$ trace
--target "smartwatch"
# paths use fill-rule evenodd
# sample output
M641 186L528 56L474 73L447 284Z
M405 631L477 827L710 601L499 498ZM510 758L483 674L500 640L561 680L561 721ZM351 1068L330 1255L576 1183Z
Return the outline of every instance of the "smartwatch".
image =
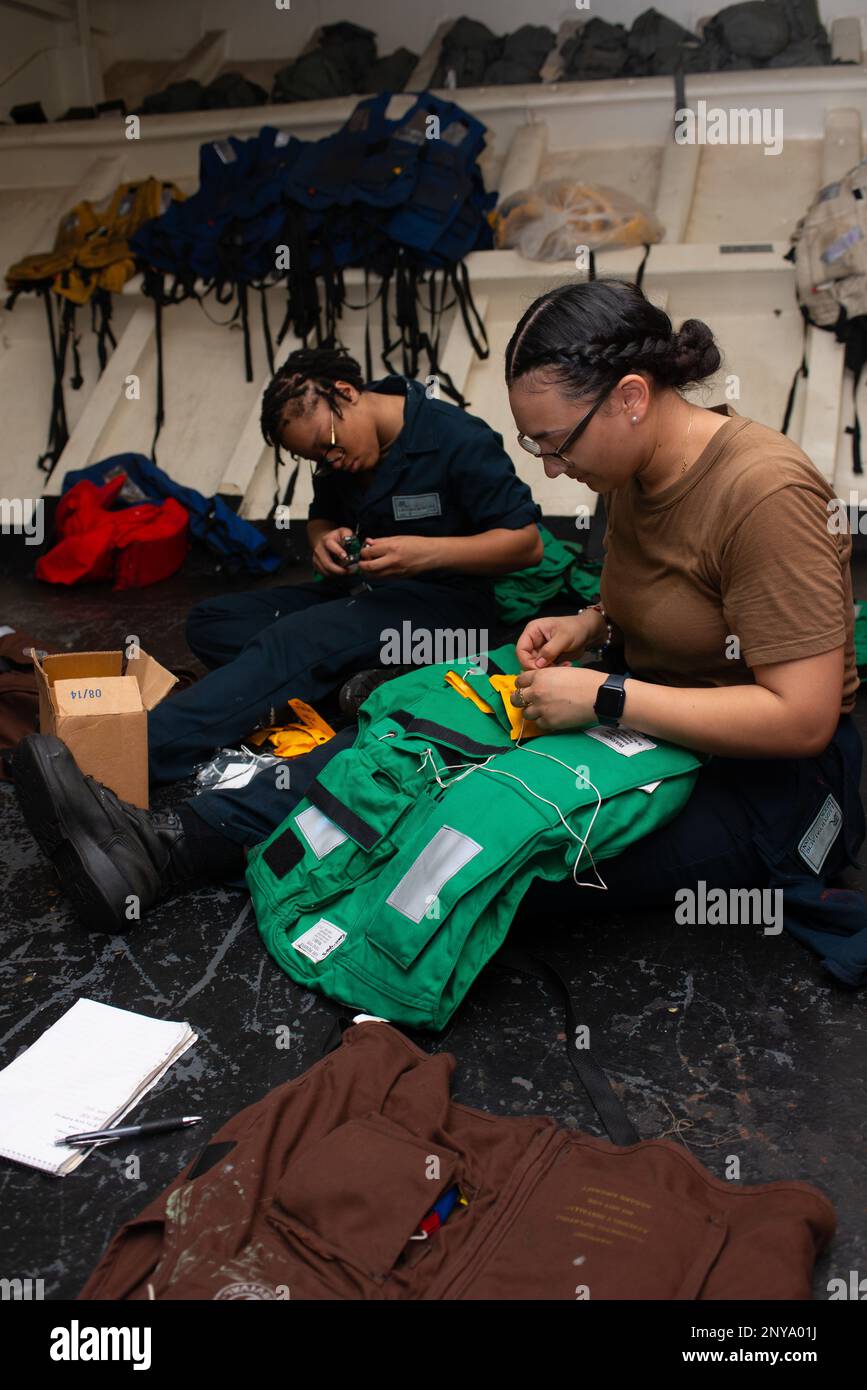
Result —
M628 677L624 674L615 674L608 676L603 684L599 687L594 705L594 711L602 725L609 726L618 726L625 704L625 694L624 683Z

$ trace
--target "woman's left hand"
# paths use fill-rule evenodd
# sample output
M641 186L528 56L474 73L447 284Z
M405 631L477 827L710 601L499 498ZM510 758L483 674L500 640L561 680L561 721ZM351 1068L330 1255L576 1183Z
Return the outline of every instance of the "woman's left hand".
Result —
M538 724L543 731L550 731L586 725L597 720L593 707L599 689L606 679L605 673L582 668L554 667L524 672L517 677L516 689L510 698L513 705L523 708L526 718Z

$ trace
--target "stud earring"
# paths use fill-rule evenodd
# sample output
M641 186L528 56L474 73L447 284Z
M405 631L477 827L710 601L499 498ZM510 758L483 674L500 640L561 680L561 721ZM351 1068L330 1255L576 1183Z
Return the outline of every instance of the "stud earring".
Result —
M631 422L634 425L638 423L638 416L636 415L632 415L631 418Z

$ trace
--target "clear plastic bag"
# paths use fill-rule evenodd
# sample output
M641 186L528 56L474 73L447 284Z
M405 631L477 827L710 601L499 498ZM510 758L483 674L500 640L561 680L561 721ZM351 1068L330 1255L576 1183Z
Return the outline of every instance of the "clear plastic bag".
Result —
M502 203L495 214L495 236L498 249L516 249L526 259L541 261L575 260L578 248L586 246L590 249L631 247L658 242L664 234L664 228L655 215L629 195L602 185L589 185L566 179L554 179L513 194Z
M196 794L217 788L228 790L245 786L260 769L284 761L273 754L255 752L244 746L239 749L220 749L212 760L195 768Z

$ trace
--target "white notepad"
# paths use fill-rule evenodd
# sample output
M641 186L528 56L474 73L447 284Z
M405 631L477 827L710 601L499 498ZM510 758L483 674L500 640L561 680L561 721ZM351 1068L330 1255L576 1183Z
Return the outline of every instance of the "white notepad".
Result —
M103 1129L119 1122L198 1038L188 1024L155 1019L88 999L80 999L26 1051L0 1071L0 1155L61 1177L71 1172L93 1149L54 1143L67 1135Z

